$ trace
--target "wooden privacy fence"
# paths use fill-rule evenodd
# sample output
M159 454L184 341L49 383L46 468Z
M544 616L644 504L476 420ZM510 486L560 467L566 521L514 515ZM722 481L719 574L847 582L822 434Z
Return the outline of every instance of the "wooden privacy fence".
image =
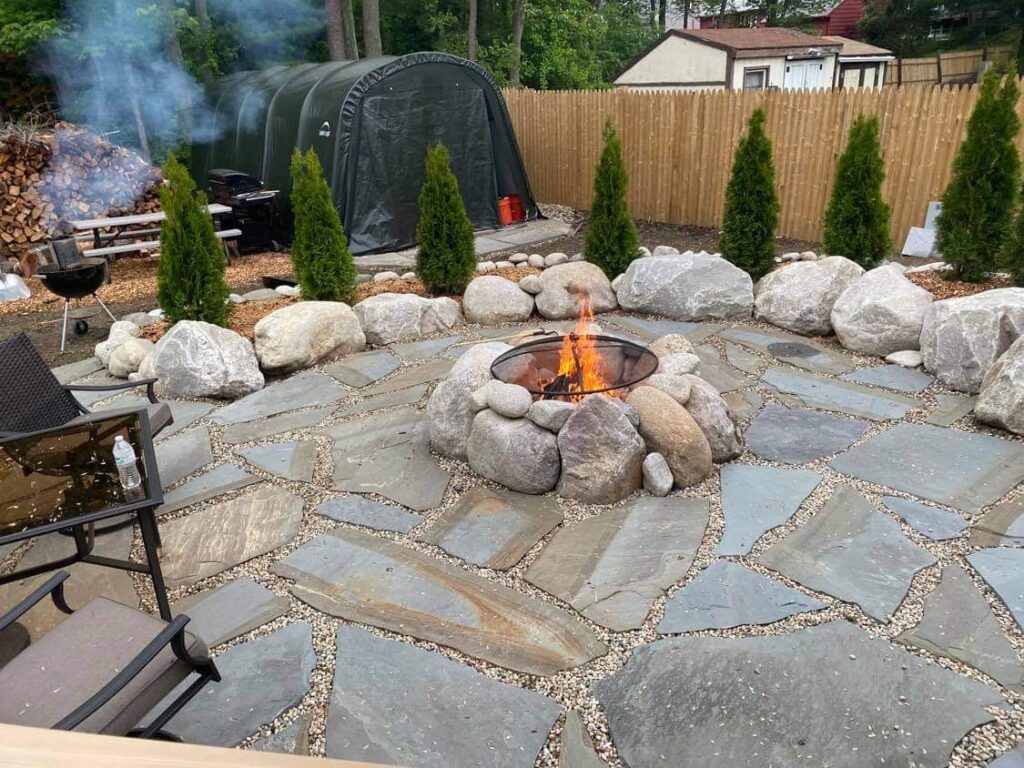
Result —
M1012 56L1012 48L1007 46L984 49L938 53L934 56L919 58L898 58L887 66L885 84L890 85L935 84L941 83L970 82L977 76L982 61L988 60L996 65L1008 63Z
M950 178L953 160L977 95L977 86L917 86L901 88L815 91L772 91L639 92L623 90L587 91L504 91L534 195L542 202L589 209L594 167L602 147L602 124L611 115L622 139L629 180L628 197L631 213L642 220L719 227L733 155L751 113L758 105L766 108L768 133L773 142L777 186L781 203L779 235L819 242L837 157L843 149L852 120L860 113L880 115L886 178L883 192L892 210L891 235L899 248L910 226L922 226L928 201L939 199ZM1017 136L1018 148L1024 152L1024 133ZM1024 118L1024 102L1021 98L1017 110Z

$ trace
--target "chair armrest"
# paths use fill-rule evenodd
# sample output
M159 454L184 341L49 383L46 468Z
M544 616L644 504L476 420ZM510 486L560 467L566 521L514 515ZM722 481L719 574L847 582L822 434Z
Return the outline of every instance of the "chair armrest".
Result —
M111 392L146 386L147 390L147 396L150 402L155 404L159 402L155 395L154 388L157 379L151 378L149 379L142 379L137 381L106 385L62 385L63 389L70 392L79 391L89 391L96 392L111 391Z
M185 648L184 631L191 618L185 615L179 615L169 623L108 683L99 691L54 725L54 729L71 731L107 703L127 685L165 648L170 645L175 656L205 677L219 681L220 676L213 661L208 658L197 659L190 656Z
M43 584L27 596L0 618L0 631L4 630L16 621L30 609L40 602L48 595L52 596L53 601L59 610L69 614L73 612L66 604L63 592L63 582L70 577L67 571L59 571L51 577Z

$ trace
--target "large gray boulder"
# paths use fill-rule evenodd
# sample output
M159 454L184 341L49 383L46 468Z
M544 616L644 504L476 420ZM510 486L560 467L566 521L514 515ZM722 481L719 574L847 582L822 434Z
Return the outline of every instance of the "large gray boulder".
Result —
M256 354L262 368L268 371L290 371L311 366L330 354L349 354L365 349L366 339L356 315L348 305L340 302L304 301L283 307L270 313L257 322L254 329Z
M485 342L472 346L456 360L449 373L449 379L471 369L481 369L488 371L494 360L502 354L512 349L512 346L503 342Z
M609 280L600 268L587 262L571 262L550 267L540 274L541 290L536 297L536 309L544 317L550 319L563 319L574 318L579 315L581 301L584 296L589 297L592 310L596 313L612 311L617 307L616 297Z
M932 294L908 280L899 266L891 264L871 270L863 275L841 294L834 304L830 316L831 325L843 346L854 351L883 356L899 351L918 349L924 318L934 299Z
M713 461L717 463L728 461L740 455L744 446L742 435L732 416L730 409L715 387L696 375L686 375L681 377L689 387L689 395L685 403L685 408L703 432L711 449Z
M645 445L624 411L610 399L602 395L593 395L586 398L572 413L558 434L558 446L562 464L561 476L557 488L559 495L594 504L612 504L630 495L641 487Z
M677 255L653 256L635 259L629 266L618 286L617 297L620 305L623 309L660 315L683 321L698 321L749 317L753 302L753 285L749 275L719 256L702 252Z
M936 301L925 317L920 340L924 366L952 389L975 393L981 389L983 379L996 360L1024 333L1024 288L1004 288L984 292L966 297Z
M461 460L467 459L467 445L474 417L480 408L474 405L473 393L488 381L493 381L486 366L471 366L457 373L452 373L434 389L428 401L426 412L428 434L432 448L445 456Z
M1018 434L1024 435L1024 336L1021 336L998 358L985 375L975 409L975 416L980 420Z
M235 332L201 321L179 321L160 339L151 353L146 357L144 369L158 379L157 388L161 393L169 396L191 398L204 397L237 398L261 389L265 383L256 355L250 342Z
M522 493L539 494L553 490L560 474L560 461L556 435L524 419L508 419L488 409L479 412L474 418L467 446L468 461L475 472L490 480Z
M379 346L401 341L413 340L426 336L447 332L463 322L462 312L455 301L447 297L429 299L412 294L383 293L363 300L353 307L369 344Z
M839 296L864 274L863 268L851 260L838 256L832 256L817 261L797 262L774 270L758 282L754 304L755 316L779 327L805 335L829 335L833 330L830 317L833 307Z
M490 324L525 321L531 316L534 306L534 298L515 283L499 276L486 275L472 280L466 288L463 297L462 307L466 320L471 323Z

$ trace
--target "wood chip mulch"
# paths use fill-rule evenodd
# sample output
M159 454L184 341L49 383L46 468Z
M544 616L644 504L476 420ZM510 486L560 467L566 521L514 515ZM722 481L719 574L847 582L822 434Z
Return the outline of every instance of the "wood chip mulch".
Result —
M906 276L910 281L933 294L936 300L969 296L986 291L999 288L1012 287L1013 281L1009 278L993 278L981 283L972 283L950 280L937 270L913 273Z

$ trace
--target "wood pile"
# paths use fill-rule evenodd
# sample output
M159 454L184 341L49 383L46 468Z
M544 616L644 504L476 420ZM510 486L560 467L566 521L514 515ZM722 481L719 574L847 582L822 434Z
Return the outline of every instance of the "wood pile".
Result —
M59 222L160 210L157 191L161 181L160 172L131 151L113 144L83 129L67 123L59 123L44 131L12 125L0 126L0 264L11 259L19 262L19 271L32 272L32 250L58 232Z

